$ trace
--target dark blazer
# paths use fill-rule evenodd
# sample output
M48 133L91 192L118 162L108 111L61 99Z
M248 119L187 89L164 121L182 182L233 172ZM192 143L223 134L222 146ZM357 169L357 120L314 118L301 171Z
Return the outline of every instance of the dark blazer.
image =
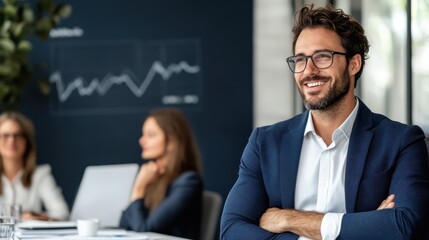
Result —
M424 140L424 134L419 127L406 125L392 121L381 115L372 113L361 101L351 135L347 156L345 186L346 213L343 217L339 239L428 239L427 230L429 226L429 178L428 155ZM269 126L255 129L252 134L242 156L238 179L227 197L221 220L221 239L258 239L295 239L299 237L289 232L280 234L275 234L258 227L261 215L270 207L287 208L294 209L295 186L304 130L309 112L306 112L291 119ZM395 194L396 208L376 211L381 202L391 193Z
M154 232L187 238L195 239L199 239L202 208L202 199L203 183L202 179L198 173L193 171L189 171L180 175L168 188L164 201L153 212L149 212L148 208L145 207L143 199L138 199L131 203L121 216L120 227L129 230L140 232L148 231L149 232Z

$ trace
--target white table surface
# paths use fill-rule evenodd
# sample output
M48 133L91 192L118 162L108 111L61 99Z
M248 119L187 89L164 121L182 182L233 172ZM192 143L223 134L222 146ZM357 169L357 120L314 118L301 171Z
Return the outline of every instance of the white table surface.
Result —
M99 229L97 236L91 237L85 237L79 236L75 233L71 232L64 232L64 235L60 232L56 231L48 232L50 231L45 231L42 233L38 233L32 234L28 232L24 234L17 233L15 237L17 239L40 240L49 240L53 239L58 240L98 240L102 239L111 240L187 240L184 238L177 237L151 232L143 232L139 233L137 232L127 231L119 229Z

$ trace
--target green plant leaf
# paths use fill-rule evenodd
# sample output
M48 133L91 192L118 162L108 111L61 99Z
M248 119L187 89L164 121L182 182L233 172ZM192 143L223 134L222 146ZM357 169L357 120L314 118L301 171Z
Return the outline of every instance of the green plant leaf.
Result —
M40 78L38 83L40 91L45 95L48 95L51 91L51 86L47 78Z
M3 3L6 5L15 5L16 4L16 0L3 0Z
M22 23L14 23L14 25L13 23L11 27L11 31L13 35L13 36L18 37L20 36L23 29L24 24Z
M5 4L3 11L6 17L7 18L12 19L16 17L17 13L17 8L13 5L11 5L7 4L6 6Z
M32 45L30 41L27 40L23 40L18 43L18 45L17 50L21 52L26 52L26 53L28 52L32 49Z
M8 61L7 64L10 68L9 78L13 79L20 75L21 64L19 62L15 61Z
M9 92L3 96L3 100L5 104L9 106L20 102L21 95L20 93L20 89L15 86L11 85L10 87L9 85Z
M45 40L49 38L49 34L50 30L54 27L53 24L53 22L47 17L43 17L36 22L35 28L35 32L40 38Z
M38 2L35 7L31 5L28 0L2 0L3 5L0 4L0 109L17 106L21 99L22 88L32 80L33 72L32 65L36 63L29 63L28 57L32 49L32 45L28 38L35 35L44 40L48 39L50 31L63 19L69 17L72 12L72 7L68 4L56 4L54 0L34 0ZM40 91L45 95L51 93L51 86L46 76L37 80L37 84Z
M23 21L29 23L34 21L34 14L33 10L29 7L25 6L27 7L24 7L23 11L22 16Z
M30 23L24 23L21 32L20 36L17 37L20 39L25 39L31 34L34 29L33 25Z
M1 31L2 33L5 32L9 31L10 27L11 27L12 23L10 20L6 20L2 23L1 27Z
M48 31L52 29L52 23L51 19L47 17L44 17L36 21L35 30L39 31Z
M7 65L1 64L0 65L0 77L6 77L10 75L12 71L11 67ZM4 78L3 80L5 80Z
M57 26L60 22L61 20L60 16L58 15L54 15L52 18L53 23L53 27Z
M0 96L2 96L7 95L10 91L10 89L8 85L2 83L1 85L0 83Z
M65 4L59 4L56 9L54 13L56 14L62 18L67 18L71 15L72 11L72 9L71 5Z
M10 54L14 52L15 50L15 45L12 40L11 40L7 38L4 38L0 39L0 51L2 51L8 54Z

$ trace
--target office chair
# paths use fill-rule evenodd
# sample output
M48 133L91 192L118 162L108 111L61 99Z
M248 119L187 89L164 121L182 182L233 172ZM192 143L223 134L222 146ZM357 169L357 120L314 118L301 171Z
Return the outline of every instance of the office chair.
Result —
M223 199L219 193L210 191L203 191L203 207L202 214L201 231L201 235L200 240L214 240L218 225L219 221L219 217Z

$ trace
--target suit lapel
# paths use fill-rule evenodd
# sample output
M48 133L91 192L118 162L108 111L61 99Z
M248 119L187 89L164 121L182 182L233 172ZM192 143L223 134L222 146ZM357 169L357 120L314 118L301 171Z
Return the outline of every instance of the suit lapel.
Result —
M348 149L347 158L345 178L345 190L346 212L350 213L355 211L357 195L359 186L364 170L368 152L373 136L373 131L368 130L372 127L372 114L359 98L360 104L357 116L352 131Z
M280 141L279 147L280 165L280 180L282 208L294 208L295 192L297 174L301 150L303 139L303 135L307 120L309 111L305 111L307 112L301 115L294 119L294 122L288 125L288 130L281 136Z

